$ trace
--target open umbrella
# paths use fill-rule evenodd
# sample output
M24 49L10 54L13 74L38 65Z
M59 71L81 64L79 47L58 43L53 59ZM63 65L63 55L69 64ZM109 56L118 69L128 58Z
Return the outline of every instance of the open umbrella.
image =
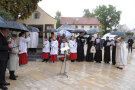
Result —
M14 21L7 21L8 28L13 29L16 31L29 31L24 25L18 22Z
M49 29L45 30L45 33L57 32L57 30L55 29Z
M63 30L72 31L76 29L71 26L67 24L64 24L60 26L57 30L59 31Z
M86 31L82 29L78 29L71 31L71 33L85 33Z
M113 35L122 36L126 37L127 35L124 33L120 31L114 31L110 33Z
M39 32L39 29L35 27L31 26L26 26L27 29L31 32Z
M72 35L69 31L65 30L62 30L58 32L58 33L59 36L63 36L64 34L64 37L68 38L72 36Z
M87 32L85 33L90 34L96 34L102 32L102 31L96 28L91 29L87 30Z

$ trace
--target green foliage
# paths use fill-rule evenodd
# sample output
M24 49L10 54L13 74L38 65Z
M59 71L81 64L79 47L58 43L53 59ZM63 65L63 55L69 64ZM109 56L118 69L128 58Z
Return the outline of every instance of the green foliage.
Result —
M133 36L135 34L132 32L126 32L124 33L128 36Z
M115 7L111 5L108 6L108 7L104 5L100 6L98 6L94 11L95 14L98 19L103 27L104 31L104 33L107 33L108 31L112 31L112 27L115 27L119 24L121 11L117 11Z
M83 13L84 13L83 17L95 17L95 14L90 12L89 9L84 9Z
M4 10L0 8L0 15L4 20L9 21L13 20L13 17L9 14L11 13L7 12Z
M113 31L118 31L118 29L113 29Z
M42 0L0 0L0 7L4 9L5 11L9 12L12 17L15 19L13 20L21 19L25 19L29 17L32 13L33 12L37 9L37 3Z
M62 12L58 11L56 13L55 19L57 20L56 27L56 28L60 27L60 25L61 13Z

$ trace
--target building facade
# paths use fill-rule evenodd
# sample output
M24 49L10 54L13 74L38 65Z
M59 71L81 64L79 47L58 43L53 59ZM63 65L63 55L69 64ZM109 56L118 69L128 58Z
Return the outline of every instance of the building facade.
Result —
M75 28L82 29L86 30L86 31L92 28L99 28L100 24L100 23L97 18L92 18L78 17L61 17L61 21L60 22L62 26L65 22L66 23L70 25Z

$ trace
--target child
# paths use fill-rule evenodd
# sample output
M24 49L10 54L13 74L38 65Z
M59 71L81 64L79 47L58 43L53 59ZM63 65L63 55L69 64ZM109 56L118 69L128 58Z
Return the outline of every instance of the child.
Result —
M71 40L69 40L70 52L70 58L71 62L74 62L77 58L77 44L75 40L74 41L74 37L71 37Z
M51 53L50 51L51 57L51 62L52 60L54 64L54 61L57 61L58 49L58 40L57 42L56 37L53 37L53 39L51 43Z
M47 62L48 62L50 50L50 44L46 36L44 39L44 40L42 52L42 57L43 61L42 62L46 61Z
M64 38L63 41L64 42L62 42L60 47L61 49L65 47L68 47L68 44ZM61 51L61 55L64 55L64 51ZM64 61L64 57L61 57L61 60ZM68 52L69 51L66 51L66 55ZM67 59L67 56L66 57Z

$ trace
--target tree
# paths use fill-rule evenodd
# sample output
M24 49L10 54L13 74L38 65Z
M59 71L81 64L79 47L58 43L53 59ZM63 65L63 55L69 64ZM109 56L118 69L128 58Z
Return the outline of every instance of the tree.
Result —
M13 17L9 14L11 13L7 12L4 10L0 8L0 16L7 21L9 21L13 20Z
M104 33L107 33L108 31L112 31L112 28L117 26L119 23L120 19L121 11L117 11L115 7L111 5L108 6L110 7L108 7L104 5L100 6L98 6L94 11L94 13L100 22L103 27L104 31Z
M83 13L84 13L83 17L95 17L95 14L90 12L89 9L84 9Z
M60 27L60 25L61 13L62 12L58 11L56 13L55 19L57 20L56 27L56 28Z
M37 3L42 0L0 0L0 7L4 9L5 11L9 12L12 17L15 19L13 20L21 19L25 19L29 17L32 13L33 12L37 9Z

